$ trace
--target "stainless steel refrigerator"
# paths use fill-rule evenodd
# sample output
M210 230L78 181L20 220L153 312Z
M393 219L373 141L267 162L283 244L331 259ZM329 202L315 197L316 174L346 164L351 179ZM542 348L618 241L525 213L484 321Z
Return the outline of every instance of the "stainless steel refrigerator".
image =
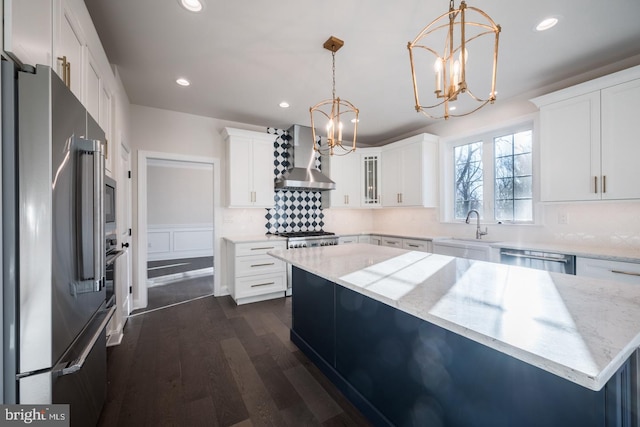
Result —
M91 426L97 422L106 394L106 344L105 327L114 309L105 309L105 250L103 201L104 169L103 141L104 133L75 96L49 67L40 66L28 71L17 71L13 63L2 60L2 178L3 384L3 403L41 404L70 403L71 425Z

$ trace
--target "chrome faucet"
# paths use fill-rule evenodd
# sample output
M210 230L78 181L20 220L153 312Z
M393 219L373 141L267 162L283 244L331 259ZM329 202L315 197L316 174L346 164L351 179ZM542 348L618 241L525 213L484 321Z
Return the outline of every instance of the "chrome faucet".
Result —
M488 229L489 228L485 227L485 231L482 231L480 225L480 215L478 211L474 209L473 209L468 212L464 223L469 224L470 222L470 217L472 213L476 213L477 220L476 239L481 239L482 236L488 234Z

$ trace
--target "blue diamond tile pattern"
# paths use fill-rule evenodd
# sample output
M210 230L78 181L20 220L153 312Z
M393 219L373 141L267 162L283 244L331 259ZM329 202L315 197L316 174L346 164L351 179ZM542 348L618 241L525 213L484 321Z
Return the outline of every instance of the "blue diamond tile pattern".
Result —
M323 231L324 226L321 199L322 195L321 191L302 191L276 190L274 198L274 208L266 210L266 233L301 231ZM269 127L267 133L274 135L274 175L277 180L291 166L289 151L291 145L288 131ZM321 169L321 162L318 156L316 163L316 168Z

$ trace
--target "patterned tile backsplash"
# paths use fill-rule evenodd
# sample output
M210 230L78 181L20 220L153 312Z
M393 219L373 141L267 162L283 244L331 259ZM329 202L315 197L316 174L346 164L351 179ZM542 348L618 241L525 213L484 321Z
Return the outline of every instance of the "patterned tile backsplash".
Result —
M304 191L276 190L274 200L274 208L268 209L265 216L267 233L298 231L322 231L324 225L320 191ZM291 146L290 140L291 138L286 130L267 128L267 132L274 135L274 175L277 180L290 166L289 158L290 158L289 150ZM316 162L316 167L320 170L320 157Z

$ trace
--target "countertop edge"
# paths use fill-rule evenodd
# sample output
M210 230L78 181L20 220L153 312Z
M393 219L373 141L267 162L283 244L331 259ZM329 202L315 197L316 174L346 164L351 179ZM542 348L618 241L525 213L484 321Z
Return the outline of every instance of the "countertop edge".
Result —
M289 260L285 255L287 251L277 250L268 252L272 256L327 280L371 298L408 314L419 318L483 345L565 379L593 391L600 391L636 349L640 348L640 333L635 336L615 357L594 376L571 367L545 358L544 357L486 335L482 333L439 317L430 314L419 316L407 310L397 301L388 299L377 293L369 291L368 289L356 286L339 278L334 277L303 264Z

